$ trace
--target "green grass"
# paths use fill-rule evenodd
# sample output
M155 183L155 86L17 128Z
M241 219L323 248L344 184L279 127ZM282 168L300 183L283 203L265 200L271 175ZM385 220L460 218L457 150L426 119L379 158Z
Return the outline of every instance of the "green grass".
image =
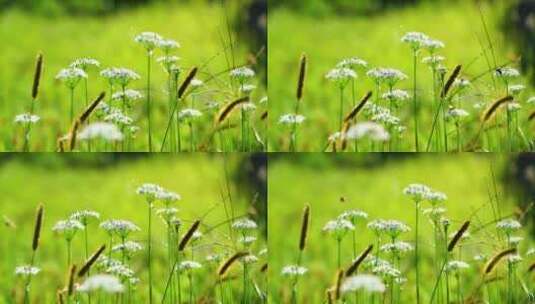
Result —
M369 213L368 221L379 218L400 220L414 229L414 203L401 192L409 183L423 183L447 194L448 198L444 205L447 209L446 215L451 221L450 233L456 231L466 219L472 221L471 231L473 238L463 244L463 259L472 265L463 280L465 296L469 294L477 281L481 265L474 264L472 257L477 254L492 255L502 244L497 238L493 224L488 225L486 230L477 231L484 224L492 222L494 218L488 195L491 188L490 168L492 162L498 181L507 157L498 155L490 156L477 154L449 156L431 155L408 156L404 158L389 157L384 163L379 161L377 155L368 154L333 156L306 154L290 156L270 163L270 174L268 183L269 211L268 219L271 278L271 294L275 303L289 303L290 291L290 281L280 276L280 270L285 265L295 263L297 257L301 215L304 204L309 203L311 207L311 220L308 245L303 254L303 264L310 270L299 282L300 303L320 303L324 298L324 292L333 282L336 270L336 241L321 231L326 222L335 218L345 210L356 208ZM420 259L423 303L428 303L435 279L433 270L432 228L427 217L421 216L420 242L423 254ZM415 303L415 274L412 253L402 259L401 271L409 280L403 287L401 303ZM362 222L357 227L357 253L361 252L373 241L371 233ZM500 194L499 211L502 216L510 215L514 205L509 196L502 196L506 190L498 183L498 190ZM342 264L345 269L352 259L351 237L349 233L342 242ZM400 235L400 239L413 243L414 231ZM526 239L520 247L525 248L531 241ZM338 202L342 196L346 199L344 203ZM429 203L423 203L424 208L429 207Z
M16 114L28 111L33 75L35 57L38 52L43 52L45 64L40 93L36 107L36 114L41 115L41 121L32 128L31 151L55 151L57 138L67 133L71 124L68 120L70 99L68 89L54 78L60 69L67 67L74 59L82 57L93 57L101 62L101 68L114 66L131 68L140 75L141 79L133 82L129 87L141 91L146 97L146 53L142 46L132 41L136 35L144 31L153 31L179 42L183 46L174 53L181 58L179 64L183 70L179 82L182 82L189 69L194 66L202 67L196 78L206 81L213 75L228 70L231 55L222 42L227 43L226 24L223 9L220 5L194 2L185 4L156 4L123 11L116 14L95 17L71 16L49 18L16 10L4 11L0 16L0 40L9 41L0 52L0 124L4 126L0 131L0 150L19 150L22 143L22 130L12 122ZM167 123L167 111L168 99L166 91L167 75L155 59L163 55L158 49L154 56L152 67L153 131L154 148L159 151ZM224 93L229 90L227 72L210 81L200 95L195 96L198 107L203 102L215 100L222 105L233 98ZM134 144L133 150L147 150L145 98L136 104L132 116L135 124L142 128ZM89 74L89 97L91 101L102 91L109 91L107 82L93 69ZM245 64L247 46L238 39L234 48L235 64ZM197 140L199 144L204 141L206 132L212 128L211 116L206 113L198 127L198 133L204 135ZM80 113L84 107L83 87L81 83L76 89L75 96L76 113ZM256 101L264 95L260 87L252 100ZM187 98L188 105L192 98Z
M412 55L408 46L399 41L407 31L420 31L445 43L446 47L438 53L446 57L445 64L451 73L456 64L463 64L462 75L470 79L489 70L479 39L484 46L488 56L487 42L477 6L468 0L451 3L428 3L380 13L368 16L330 16L318 18L301 15L297 12L285 9L270 10L268 43L270 47L268 68L270 104L270 151L288 151L290 129L278 124L279 116L294 111L299 57L304 52L308 56L309 64L304 96L299 112L308 118L299 128L298 151L319 151L326 145L328 136L338 130L339 89L325 79L325 74L344 58L356 56L366 60L370 67L391 67L403 71L410 78L399 83L396 88L412 91ZM486 76L473 83L473 88L463 96L462 107L472 114L462 130L465 135L466 142L475 135L480 113L472 108L473 104L481 101L490 102L504 93L494 91L490 75ZM504 64L521 55L516 53L499 29L501 17L505 12L503 5L483 6L483 10L496 56L497 64ZM420 145L425 146L432 119L431 110L431 71L423 64L418 64L418 93L421 106L420 115ZM408 102L402 109L400 116L402 123L408 128L398 150L409 151L414 149L412 110L412 103ZM374 86L363 70L358 72L356 99L360 99L368 90L373 90ZM520 79L516 82L524 83L528 88L518 100L524 107L520 114L521 124L525 129L524 119L533 107L524 103L533 91L526 80ZM345 114L350 111L351 86L345 89ZM451 142L456 137L452 133ZM428 55L424 52L420 58Z
M16 228L0 227L2 259L0 270L4 275L0 279L0 303L13 303L12 291L21 297L23 282L14 275L15 266L28 263L30 259L35 210L39 202L45 206L45 217L40 246L37 251L36 265L43 270L33 280L31 288L35 303L53 303L57 288L65 283L67 271L65 242L60 236L56 236L51 230L56 221L67 218L74 211L85 209L94 210L101 213L101 220L114 219L124 219L134 222L142 231L132 233L130 239L145 244L147 236L147 204L143 197L136 194L137 187L146 182L156 183L181 195L183 199L175 205L179 210L178 216L183 222L181 233L188 229L195 219L202 219L200 230L205 235L194 247L196 258L205 267L195 275L196 297L214 297L215 264L209 267L203 259L207 254L227 252L232 254L234 249L229 247L227 219L232 215L225 213L220 193L225 181L223 170L223 157L203 155L184 155L179 158L167 155L140 158L136 160L125 160L109 165L99 161L108 157L102 154L84 155L67 160L56 156L42 154L29 157L14 158L3 163L0 169L0 187L2 194L0 205L0 214L10 219L16 224ZM166 230L164 222L154 212L152 227L154 300L160 302L167 274L167 252L165 248ZM133 257L132 267L141 281L136 295L139 302L148 303L148 294L146 256L146 245L144 250ZM229 186L234 199L233 203L235 216L244 216L248 210L247 198L231 180ZM94 222L89 229L89 248L92 253L102 244L109 242L105 232ZM73 262L80 267L84 260L83 232L78 232L73 241ZM235 175L243 158L239 156L227 156L230 179ZM236 294L241 291L241 283L232 281ZM263 248L260 233L259 242L253 248ZM161 208L163 204L156 202L154 208ZM232 274L240 268L233 265ZM183 277L183 284L188 281Z

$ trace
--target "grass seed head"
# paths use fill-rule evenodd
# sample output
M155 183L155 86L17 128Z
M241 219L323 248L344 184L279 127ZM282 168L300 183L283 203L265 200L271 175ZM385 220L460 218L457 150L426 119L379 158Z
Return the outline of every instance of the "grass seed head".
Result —
M309 226L310 218L310 205L307 204L304 208L303 212L301 230L299 245L299 250L302 251L305 249L306 245Z
M302 54L300 61L299 71L299 75L297 89L297 100L299 101L301 100L303 96L304 84L306 76L307 64L307 58L306 54Z
M181 99L183 96L187 88L188 88L192 81L195 77L197 73L198 69L197 67L193 67L190 71L189 73L182 84L179 88L178 93L177 92L178 99Z
M34 228L34 232L32 242L32 251L36 251L39 245L41 231L43 222L44 214L44 208L42 204L40 204L37 210L37 211Z
M39 88L40 82L43 66L43 56L40 52L37 56L33 82L32 91L32 99L36 99L38 95Z
M466 221L457 232L454 236L450 242L448 246L448 252L451 252L467 230L470 224L470 221Z
M200 225L200 220L196 220L189 229L183 237L180 243L179 244L179 248L178 246L179 251L184 251L185 248L192 237L197 230Z

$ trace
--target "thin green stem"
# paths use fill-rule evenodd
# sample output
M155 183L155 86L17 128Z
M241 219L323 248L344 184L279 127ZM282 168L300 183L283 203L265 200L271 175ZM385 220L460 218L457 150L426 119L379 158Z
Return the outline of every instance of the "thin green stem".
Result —
M151 59L152 55L150 51L147 54L147 109L148 131L148 140L149 152L152 152L152 145L151 114L151 86L150 88L151 82ZM152 297L150 300L152 304Z
M417 87L417 51L414 51L413 58L413 110L414 122L415 148L415 152L419 152L418 128L418 114L417 95L416 91ZM419 294L417 297L417 303L419 303Z
M148 259L147 259L149 271L149 303L152 303L153 297L152 298L153 293L152 278L152 272L151 253L152 249L151 240L151 231L152 219L151 221L152 215L152 202L149 202L148 205L148 247L147 245L148 251Z

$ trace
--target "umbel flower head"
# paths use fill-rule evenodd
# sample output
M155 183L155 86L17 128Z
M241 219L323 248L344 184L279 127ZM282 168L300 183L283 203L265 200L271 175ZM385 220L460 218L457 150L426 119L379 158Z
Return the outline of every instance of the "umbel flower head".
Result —
M89 58L80 58L75 60L68 66L71 68L77 68L87 72L87 70L91 67L99 67L100 65L99 61L95 60L97 59Z
M451 262L450 260L446 266L445 270L449 272L457 272L466 269L467 269L471 266L469 264L463 261L453 260Z
M520 75L519 71L516 69L508 67L502 67L504 68L500 68L495 71L495 75L499 78L503 79L506 81L516 78L518 78Z
M15 269L15 274L18 275L27 277L28 276L33 276L39 273L41 270L40 268L28 265L24 265L20 266L17 266Z
M179 200L181 200L181 196L178 194L174 192L165 190L161 190L156 193L156 199L157 199L161 201L166 205L177 202Z
M397 102L406 100L409 98L409 94L405 91L404 90L394 89L394 90L384 93L381 97L386 100L389 100Z
M87 226L88 223L92 220L96 220L100 218L100 214L97 212L89 210L80 210L82 211L77 211L72 214L71 213L70 219L79 221L82 225Z
M67 219L69 220L63 220L59 221L54 225L52 229L55 233L62 234L67 241L73 240L72 239L78 230L82 230L85 228L83 224L77 220L71 219Z
M189 271L198 269L202 268L202 264L199 263L194 261L190 261L186 260L181 262L178 267L181 271L186 270L184 271Z
M191 122L199 118L203 115L202 112L196 109L191 108L187 108L182 110L178 113L178 118L183 121L186 121Z
M353 69L361 67L363 68L368 66L367 62L357 57L349 57L351 58L346 58L340 61L336 66L338 68L348 68Z
M57 79L63 82L68 88L73 89L75 88L81 79L86 78L87 78L87 74L82 69L78 68L67 68L60 70L60 72L56 75L56 79Z
M283 114L279 119L279 124L288 125L300 124L303 123L306 118L302 115L290 114Z
M351 209L353 210L348 210L343 212L339 217L339 218L348 220L349 221L354 224L355 223L360 219L366 219L368 218L368 214L365 212L361 210L355 209Z
M143 32L134 37L134 41L141 44L146 50L150 53L159 45L162 39L162 38L159 34L152 32Z
M341 240L346 234L348 232L355 229L354 225L349 221L345 219L340 218L336 218L338 219L328 221L324 226L322 230L323 231L328 233L338 240Z
M114 276L105 274L98 274L88 277L77 289L77 291L87 293L91 292L100 291L110 294L121 293L124 291L124 287L118 278Z
M125 238L132 232L140 231L140 228L138 226L131 222L126 220L108 220L101 223L100 226L103 229L111 235L116 235L122 238Z
M343 88L344 87L348 84L351 79L353 79L357 78L357 75L355 71L349 68L345 67L338 67L340 68L335 68L331 70L327 73L325 77L329 80L337 84L341 87Z
M296 265L287 265L282 268L281 275L284 276L291 277L302 276L308 272L308 269L304 267Z
M16 115L14 121L15 123L24 124L33 124L37 123L40 119L40 117L39 116L28 113L24 113L22 114Z
M96 122L90 124L83 129L78 135L78 139L83 140L102 139L109 142L123 141L123 135L117 126L111 123L103 122Z
M413 250L413 246L410 244L406 242L401 241L397 241L393 243L388 243L384 245L382 245L380 249L385 252L391 253L397 256L400 256Z
M106 269L106 273L113 275L115 275L122 279L129 278L134 276L134 271L130 268L128 266L121 264L116 264L118 265L113 265L109 267Z
M390 68L373 68L368 71L366 75L372 79L377 84L381 84L383 83L391 87L395 86L398 82L407 79L407 76L402 72L396 69Z
M181 47L179 43L176 41L171 39L167 39L163 38L165 39L161 39L157 42L157 46L164 51L164 53L168 54L171 50L176 49Z
M358 291L363 291L371 293L383 293L386 288L382 281L379 277L373 275L363 274L347 277L342 284L341 288L341 292L345 294L346 293Z
M424 46L425 46L426 40L427 42L430 38L426 35L420 32L407 32L401 39L402 42L409 44L412 50L416 52L417 51Z
M469 116L469 113L466 111L462 109L458 108L452 108L448 110L446 114L446 120L449 120L454 122L457 123L461 122L464 119Z
M400 234L405 232L409 232L410 230L409 226L408 226L402 222L397 220L384 220L382 224L382 228L384 232L392 238L397 238Z
M104 117L104 121L107 122L111 122L122 127L125 126L131 125L133 123L133 119L128 116L124 114L122 110L116 108L112 108L114 109L111 109L109 114Z
M359 122L353 126L347 131L345 135L347 139L359 139L367 137L373 141L384 142L389 140L390 136L383 126L377 123L373 122Z
M429 38L425 40L424 40L422 44L423 47L428 50L430 54L434 54L436 50L441 49L445 47L445 44L441 41L434 39Z
M253 221L249 219L245 218L244 219L240 219L233 222L232 224L232 228L236 230L241 231L253 230L257 228L257 224Z
M500 230L506 234L509 234L522 228L522 225L517 220L511 219L506 219L499 221L496 225L497 229Z
M135 72L129 69L125 68L121 68L111 67L113 68L108 68L101 71L100 75L108 80L109 83L113 85L127 86L131 81L140 79L140 76Z
M140 99L144 97L143 96L142 93L136 90L130 89L126 89L124 92L122 91L117 92L112 95L112 100L118 100L135 101Z
M159 193L164 191L164 189L160 186L156 184L150 183L144 183L139 187L137 188L136 193L140 195L144 196L147 202L150 203L154 202L156 200Z
M229 72L230 79L235 79L239 81L237 82L243 83L247 80L254 77L255 76L255 72L250 68L245 66L243 67L235 68Z
M427 196L431 191L431 190L428 186L421 184L409 184L403 191L404 194L412 198L412 200L416 202L420 202L425 199L427 198Z
M129 255L140 251L143 249L143 245L137 242L133 241L126 241L126 242L113 246L112 251L114 252L119 251L127 253Z

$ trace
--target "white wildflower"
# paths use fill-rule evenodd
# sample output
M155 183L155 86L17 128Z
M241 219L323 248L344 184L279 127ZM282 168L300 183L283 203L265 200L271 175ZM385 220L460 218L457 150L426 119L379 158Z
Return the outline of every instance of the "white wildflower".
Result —
M241 231L252 230L257 229L257 224L253 221L249 219L243 218L245 219L240 219L233 222L232 224L232 228L236 230Z
M28 113L24 113L22 114L16 115L14 121L16 123L26 124L28 123L33 124L37 123L40 119L40 117L39 116Z
M162 38L161 36L153 32L143 32L134 37L134 41L143 45L148 52L150 52L160 45Z
M78 68L66 68L66 69L59 70L61 71L56 75L56 79L60 80L68 87L72 89L74 89L82 78L87 78L87 74L82 69Z
M112 142L117 141L123 141L123 135L116 125L110 123L102 122L97 122L87 125L78 135L79 140L89 140L93 139L100 138L104 140Z
M349 139L360 139L366 137L374 141L387 141L391 138L389 134L384 127L379 124L372 122L360 122L349 128L345 136Z
M302 115L288 114L283 114L279 119L279 124L290 125L303 123L306 118Z
M41 270L40 268L28 265L24 265L22 266L17 266L15 269L15 273L16 275L27 276L33 276L38 274Z
M344 280L341 286L341 293L348 293L358 291L363 291L373 293L383 293L387 289L379 277L373 275L363 274L351 276Z
M116 276L101 274L99 274L88 277L77 289L77 291L82 292L86 292L101 291L105 293L111 293L109 294L117 293L121 293L124 291L124 287Z
M296 265L287 265L282 268L281 275L284 276L294 277L298 276L302 276L308 272L308 269L304 267Z

